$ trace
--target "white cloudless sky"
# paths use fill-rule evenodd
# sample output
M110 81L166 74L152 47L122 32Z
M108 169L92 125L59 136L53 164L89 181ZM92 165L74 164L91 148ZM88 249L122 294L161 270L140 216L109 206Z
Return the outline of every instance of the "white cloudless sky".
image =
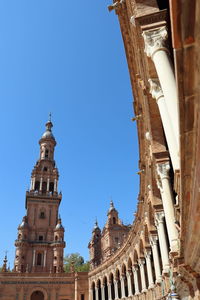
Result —
M14 242L17 236L17 227L25 213L25 193L30 184L30 174L39 155L39 139L44 131L49 112L52 112L53 132L57 142L55 158L60 173L59 188L63 195L60 212L65 229L66 253L79 252L87 261L89 257L87 248L96 216L101 229L105 223L111 196L123 222L129 224L133 222L133 214L136 206L139 181L138 172L138 151L136 125L131 120L133 113L131 88L123 44L117 17L114 12L109 13L107 7L111 2L100 0L78 0L74 1L64 0L7 0L0 2L0 118L1 144L0 152L1 166L0 176L1 196L1 206L0 229L1 234L0 253L1 265L6 249L11 267L13 267L15 249Z

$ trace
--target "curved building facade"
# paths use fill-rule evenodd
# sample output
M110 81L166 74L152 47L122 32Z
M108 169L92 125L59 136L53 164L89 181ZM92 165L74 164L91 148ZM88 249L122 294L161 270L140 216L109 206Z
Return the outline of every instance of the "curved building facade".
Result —
M91 261L91 269L89 273L89 290L90 300L101 300L136 299L140 300L167 299L200 299L200 241L199 237L200 227L200 205L199 184L200 178L199 159L200 141L199 94L200 29L198 17L200 6L198 1L125 0L116 0L108 8L110 12L114 11L118 17L125 48L134 100L133 105L135 114L133 121L137 122L140 155L139 162L140 189L138 198L137 211L132 225L120 247L112 247L111 254L105 258L100 252L100 229L95 228L89 245Z

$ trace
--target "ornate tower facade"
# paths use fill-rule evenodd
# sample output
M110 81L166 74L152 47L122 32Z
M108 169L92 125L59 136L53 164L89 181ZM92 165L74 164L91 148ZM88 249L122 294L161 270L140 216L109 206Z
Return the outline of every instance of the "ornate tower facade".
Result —
M39 141L40 147L40 157L33 169L31 176L31 182L30 191L26 191L26 208L27 212L18 228L18 236L15 242L16 249L16 253L14 265L17 272L26 272L31 273L38 272L42 273L49 272L59 273L63 271L63 250L65 246L64 237L64 229L62 225L61 219L58 215L58 211L62 196L60 192L58 195L58 182L59 174L54 161L54 150L56 145L56 141L52 133L52 129L53 125L50 119L46 124L46 130Z

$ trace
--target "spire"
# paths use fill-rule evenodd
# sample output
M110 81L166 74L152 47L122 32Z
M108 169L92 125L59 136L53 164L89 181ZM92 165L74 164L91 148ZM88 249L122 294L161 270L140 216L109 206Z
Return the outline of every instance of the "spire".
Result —
M51 118L52 116L50 112L49 117L49 119L46 124L46 130L42 136L42 139L46 138L50 138L55 140L54 135L53 137L52 131L53 123L51 122Z
M97 229L99 229L97 218L96 218L93 230L93 232Z
M7 272L7 251L6 251L4 259L2 268L2 272Z
M115 210L114 204L112 199L111 197L110 203L110 207L108 211L108 215L111 211Z
M111 198L110 205L110 210L114 209L114 204L112 199Z

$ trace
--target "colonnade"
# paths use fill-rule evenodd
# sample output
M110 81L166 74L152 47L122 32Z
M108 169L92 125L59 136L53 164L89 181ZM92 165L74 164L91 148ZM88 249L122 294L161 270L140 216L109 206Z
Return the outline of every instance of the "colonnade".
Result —
M137 249L135 248L129 256L127 261L126 253L124 256L124 261L121 266L119 264L103 271L106 275L100 273L95 277L90 279L90 300L114 300L121 299L145 293L149 290L154 288L156 284L160 284L162 281L162 276L169 271L169 246L164 215L163 211L155 213L155 224L157 228L157 233L147 235L149 239L148 244L144 248L142 238L137 244Z
M41 177L40 180L36 180L36 179L34 176L32 179L31 177L30 191L35 191L37 190L39 192L48 192L57 193L58 181L59 180L55 179L53 180L48 177L49 178L45 178Z
M178 170L180 170L180 145L178 102L177 88L175 78L174 71L170 57L170 54L167 43L168 35L166 27L164 26L156 29L144 31L143 34L146 55L151 58L154 64L158 77L158 78L149 78L150 92L152 96L157 102L165 134L174 173ZM179 248L178 239L178 232L175 225L174 202L174 197L171 185L169 171L170 173L170 164L166 160L165 162L156 164L157 178L157 184L161 194L169 241L171 252L177 252ZM157 215L158 228L159 228L158 232L161 240L161 232L163 229L158 217ZM165 264L165 269L168 270L168 263L166 259Z

